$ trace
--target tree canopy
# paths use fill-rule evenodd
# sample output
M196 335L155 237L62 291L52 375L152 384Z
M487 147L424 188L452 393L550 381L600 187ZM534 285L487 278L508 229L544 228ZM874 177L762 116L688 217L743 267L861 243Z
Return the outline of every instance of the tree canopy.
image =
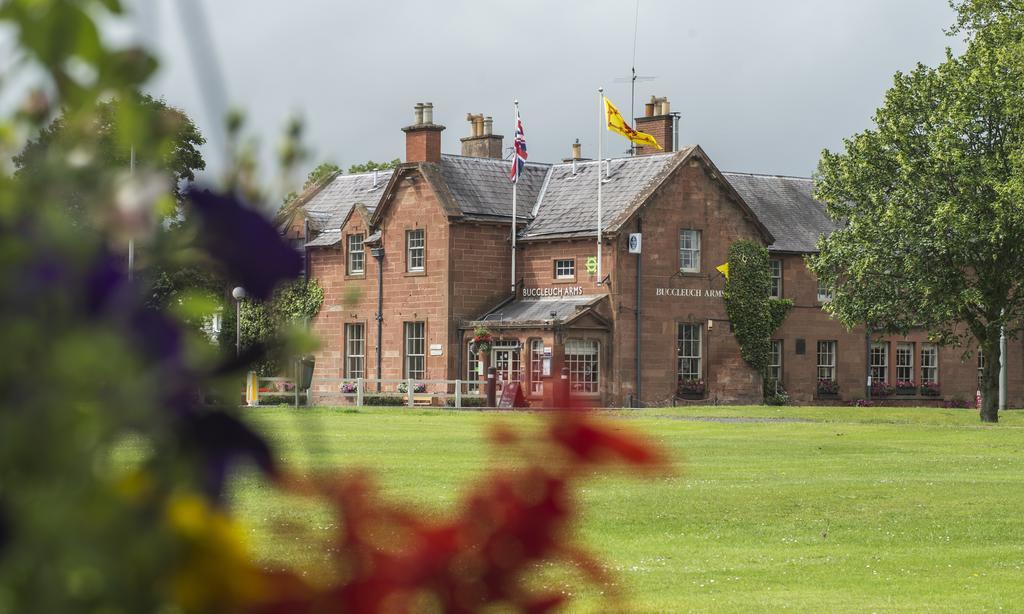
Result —
M876 332L903 333L918 327L929 328L940 343L961 344L973 338L984 353L982 421L997 421L997 407L1000 330L1014 337L1020 330L1024 313L1024 290L1018 281L1024 265L1024 41L1024 4L1006 0L971 0L954 5L959 18L949 33L965 35L967 48L959 57L947 49L945 60L937 68L919 64L910 72L898 72L874 118L875 127L845 139L843 152L823 151L816 178L816 196L826 203L830 215L845 222L845 226L819 242L820 253L810 259L810 267L835 293L827 309L849 327L864 323Z

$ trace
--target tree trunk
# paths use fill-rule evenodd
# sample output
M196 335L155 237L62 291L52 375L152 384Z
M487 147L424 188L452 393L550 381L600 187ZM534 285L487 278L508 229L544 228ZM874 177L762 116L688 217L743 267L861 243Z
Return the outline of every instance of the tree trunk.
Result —
M980 410L980 418L982 422L993 423L998 423L998 403L999 373L1001 361L999 335L997 331L993 338L986 338L981 345L984 352L985 362L982 374L981 392L982 396L982 406Z

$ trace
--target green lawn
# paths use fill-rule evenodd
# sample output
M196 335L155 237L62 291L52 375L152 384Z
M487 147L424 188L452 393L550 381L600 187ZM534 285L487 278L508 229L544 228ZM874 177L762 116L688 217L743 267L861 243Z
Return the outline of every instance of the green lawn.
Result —
M600 476L584 485L581 538L614 570L634 612L791 610L810 611L991 611L1024 609L1024 412L1007 412L998 426L980 426L975 411L927 409L717 407L607 412L608 417L645 432L671 452L680 469L676 476L637 480L620 474ZM370 409L298 410L269 408L250 410L254 422L276 442L283 461L300 472L365 467L375 470L390 496L412 503L425 514L437 514L449 507L490 458L483 438L486 426L500 420L530 426L538 418L532 414ZM253 541L270 566L286 561L314 568L323 557L313 542L327 535L334 521L320 509L284 500L252 476L238 479L234 497L241 515L253 530ZM598 589L561 575L557 581L579 598L572 611L599 611Z

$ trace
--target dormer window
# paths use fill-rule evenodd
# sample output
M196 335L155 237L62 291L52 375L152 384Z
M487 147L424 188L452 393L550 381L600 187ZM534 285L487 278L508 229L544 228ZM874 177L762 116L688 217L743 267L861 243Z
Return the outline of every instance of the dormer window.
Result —
M364 235L361 233L347 235L347 267L349 275L362 275L365 271L365 249L363 243Z

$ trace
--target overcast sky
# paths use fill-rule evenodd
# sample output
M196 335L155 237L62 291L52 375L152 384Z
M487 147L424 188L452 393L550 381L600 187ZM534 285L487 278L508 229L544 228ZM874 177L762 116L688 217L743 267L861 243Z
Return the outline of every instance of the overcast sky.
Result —
M567 156L573 139L580 138L585 156L596 155L599 84L626 115L630 105L629 84L615 81L629 76L633 53L634 2L586 0L495 2L476 0L446 2L390 0L374 2L311 0L220 0L203 4L214 48L208 63L197 71L190 45L175 4L185 0L142 0L160 5L143 23L165 60L150 90L187 111L211 139L205 154L214 171L221 164L213 116L204 103L201 75L222 74L227 101L245 108L262 145L267 172L286 117L297 111L307 119L307 144L316 152L307 167L326 159L343 165L405 156L403 127L411 123L416 101L434 102L436 123L444 124L443 152L459 153L459 138L469 134L466 112L492 114L497 132L510 144L513 98L519 98L531 160L550 162ZM896 71L941 61L945 46L958 44L942 32L953 20L946 0L640 0L636 54L637 73L657 79L637 84L637 109L652 94L669 97L673 110L682 113L680 143L701 145L722 170L809 176L814 171L821 149L841 146L841 139L865 128ZM629 145L617 135L607 134L605 150L621 154Z

